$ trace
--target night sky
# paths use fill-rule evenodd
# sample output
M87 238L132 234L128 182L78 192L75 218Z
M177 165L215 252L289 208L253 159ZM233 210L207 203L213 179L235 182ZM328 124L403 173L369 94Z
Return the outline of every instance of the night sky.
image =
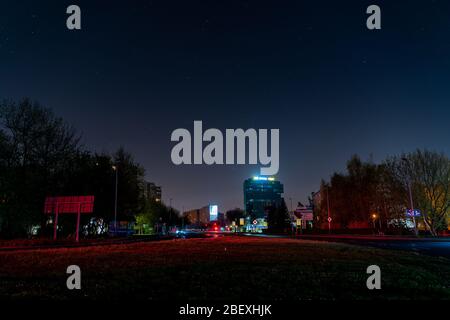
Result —
M193 120L202 120L204 128L280 128L280 169L278 177L285 185L285 198L302 201L336 170L341 171L352 154L380 161L387 156L425 147L450 154L450 1L443 1L252 1L19 1L2 0L0 4L0 98L17 100L27 96L49 107L81 131L86 148L99 152L111 152L123 145L145 167L148 180L163 186L163 199L181 210L217 202L220 211L243 206L243 180L258 173L260 165L222 166L174 166L170 159L171 148L170 133L177 128L186 128L193 132ZM71 4L80 5L82 13L82 31L71 31L66 28L66 7ZM366 28L366 7L377 3L382 9L382 30L371 31Z

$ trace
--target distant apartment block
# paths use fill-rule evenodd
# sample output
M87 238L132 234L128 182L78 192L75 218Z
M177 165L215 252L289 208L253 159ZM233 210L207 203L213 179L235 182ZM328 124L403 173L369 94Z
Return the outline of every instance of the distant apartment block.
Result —
M147 182L145 186L145 195L146 199L158 202L161 202L161 186L156 186L156 184L152 182Z
M219 216L218 207L217 205L208 205L198 209L194 209L187 211L183 212L183 217L187 218L191 226L198 227L203 227L207 226L211 222L218 221Z

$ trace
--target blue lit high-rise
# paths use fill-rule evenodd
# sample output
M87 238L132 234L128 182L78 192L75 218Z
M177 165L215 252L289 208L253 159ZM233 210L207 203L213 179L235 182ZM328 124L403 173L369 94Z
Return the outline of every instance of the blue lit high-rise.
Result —
M263 229L267 227L267 208L271 206L280 206L282 199L282 194L284 191L283 184L275 179L274 177L257 176L244 180L244 206L248 221L255 227L259 229Z

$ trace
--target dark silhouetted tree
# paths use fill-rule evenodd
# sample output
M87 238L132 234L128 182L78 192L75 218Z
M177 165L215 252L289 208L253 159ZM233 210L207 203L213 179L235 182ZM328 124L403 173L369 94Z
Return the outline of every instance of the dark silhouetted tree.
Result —
M289 211L283 198L282 201L277 205L267 207L267 212L268 232L273 233L283 233L288 231L290 227L290 220Z
M0 104L0 127L2 131L0 160L3 164L2 176L4 180L3 193L3 200L7 205L3 206L0 213L2 222L1 229L2 234L9 236L25 235L33 225L41 223L43 218L42 209L45 196L50 192L57 189L61 183L60 178L79 151L79 137L73 128L68 125L60 118L54 115L52 111L28 99L24 99L18 103L6 101Z

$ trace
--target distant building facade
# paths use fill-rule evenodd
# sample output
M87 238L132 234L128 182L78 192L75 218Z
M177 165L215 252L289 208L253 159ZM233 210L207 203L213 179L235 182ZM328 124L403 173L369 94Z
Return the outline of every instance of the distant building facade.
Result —
M152 201L161 202L161 197L162 193L161 190L161 186L156 186L156 184L152 182L147 182L145 186L145 198Z
M258 229L258 230L267 228L267 207L272 206L279 206L282 202L282 195L284 191L284 185L273 177L255 176L244 181L244 205L248 228L246 229Z
M221 219L221 215L218 211L218 205L208 205L198 209L194 209L183 212L183 216L188 220L191 227L200 228L205 228L212 222L217 221Z
M305 206L300 203L294 211L294 218L296 219L296 223L297 227L301 227L303 229L313 229L314 215L313 210L313 206Z

